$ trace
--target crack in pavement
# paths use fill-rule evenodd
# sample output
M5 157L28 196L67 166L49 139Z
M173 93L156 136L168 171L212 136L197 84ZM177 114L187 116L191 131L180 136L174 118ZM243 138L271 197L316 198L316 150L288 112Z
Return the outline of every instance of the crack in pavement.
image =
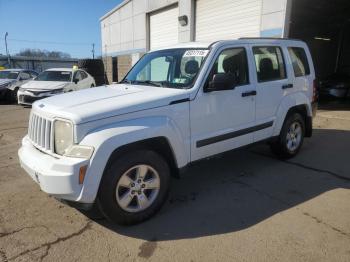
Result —
M6 232L0 233L0 238L1 238L17 233L22 231L26 229L44 228L50 232L52 233L48 228L48 227L41 225L39 226L31 226L25 227L15 230L14 230L10 232Z
M303 212L303 215L307 216L311 218L318 223L322 224L327 227L345 236L350 237L350 233L344 232L344 231L333 226L325 222L317 217L312 215L307 212Z
M242 184L246 186L252 190L262 195L266 196L271 199L277 201L282 204L287 206L287 207L291 208L294 206L287 202L268 193L258 189L249 184L242 181L238 179L236 179L238 183ZM311 218L316 222L323 225L332 230L341 234L345 236L350 237L350 233L345 232L340 229L333 226L310 214L306 212L302 212L302 214ZM302 211L301 209L297 207L296 209Z
M74 237L78 236L82 234L86 231L90 229L91 229L91 225L92 221L91 220L87 222L86 225L76 232L75 232L64 237L59 237L54 241L47 243L45 243L37 247L30 249L24 251L10 258L8 258L8 261L17 259L17 258L27 254L31 252L36 251L44 247L47 247L47 249L45 253L40 257L41 261L49 254L49 250L50 250L52 246L58 243L63 242Z
M20 129L24 129L28 128L28 126L22 127L23 126L19 127L16 127L4 129L0 130L0 132L12 130Z
M3 262L8 262L7 256L6 255L4 251L0 250L0 258L4 259L3 260Z
M290 161L286 160L282 160L269 155L253 151L250 151L253 153L257 155L276 160L287 164L296 166L313 171L323 173L328 174L337 178L348 182L349 180L350 182L350 177L343 176L334 172L327 170L317 168L308 166L303 164Z

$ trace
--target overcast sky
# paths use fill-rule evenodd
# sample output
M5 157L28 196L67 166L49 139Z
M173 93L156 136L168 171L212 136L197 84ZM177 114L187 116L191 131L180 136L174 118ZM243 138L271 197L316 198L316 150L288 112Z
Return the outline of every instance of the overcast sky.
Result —
M45 49L51 51L60 51L68 53L73 57L81 58L84 57L91 57L92 43L95 43L96 55L101 55L101 43L99 18L119 4L122 0L0 0L0 54L6 54L4 41L5 33L8 32L8 45L10 54L13 55L23 49L28 48L32 48Z

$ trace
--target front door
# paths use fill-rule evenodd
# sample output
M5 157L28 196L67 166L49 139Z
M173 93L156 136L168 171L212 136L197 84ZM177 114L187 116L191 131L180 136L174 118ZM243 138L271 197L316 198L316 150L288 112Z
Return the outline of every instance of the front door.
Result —
M208 73L204 88L199 91L197 97L190 103L191 129L191 160L193 161L249 144L253 141L253 128L255 124L255 86L251 84L249 76L252 72L248 72L252 66L248 64L248 58L247 46L241 47L223 48L219 51L211 70ZM232 84L234 88L227 90L205 92L205 86L209 85L216 74L231 74L235 80Z

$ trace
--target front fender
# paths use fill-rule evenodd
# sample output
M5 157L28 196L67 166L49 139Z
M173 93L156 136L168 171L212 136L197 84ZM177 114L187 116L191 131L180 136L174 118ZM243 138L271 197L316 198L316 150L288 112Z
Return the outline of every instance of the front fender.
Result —
M278 136L280 133L283 124L287 114L289 110L293 107L301 105L306 105L307 112L308 116L312 116L312 107L310 101L307 96L303 93L298 93L290 94L283 98L277 110L276 117L276 122L273 133L273 136Z
M167 117L150 117L146 118L129 120L101 127L93 131L84 137L84 139L78 144L83 145L93 146L95 151L90 161L90 165L87 172L79 201L81 202L90 203L94 202L105 167L111 155L114 151L122 146L147 139L159 137L165 137L168 141L173 151L177 166L182 167L186 165L189 161L189 151L190 146L189 139L184 138L174 121Z

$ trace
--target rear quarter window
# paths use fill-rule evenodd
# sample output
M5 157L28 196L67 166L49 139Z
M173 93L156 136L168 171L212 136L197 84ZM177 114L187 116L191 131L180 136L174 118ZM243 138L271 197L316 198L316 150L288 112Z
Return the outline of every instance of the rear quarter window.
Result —
M310 73L310 69L307 57L304 49L303 48L295 47L289 47L288 50L292 63L295 76L295 77L299 77L309 75Z

